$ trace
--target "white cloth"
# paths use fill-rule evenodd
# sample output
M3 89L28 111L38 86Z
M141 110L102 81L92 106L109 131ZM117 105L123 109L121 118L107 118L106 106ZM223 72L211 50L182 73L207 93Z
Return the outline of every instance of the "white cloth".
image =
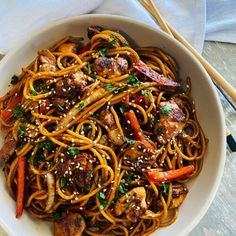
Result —
M14 44L23 38L29 33L38 29L54 21L72 16L88 13L104 13L128 16L135 19L156 27L153 19L136 0L20 0L0 0L0 53L5 53L14 46ZM236 0L154 0L155 3L166 20L173 25L178 32L183 36L200 52L201 52L206 34L208 40L216 40L236 43Z

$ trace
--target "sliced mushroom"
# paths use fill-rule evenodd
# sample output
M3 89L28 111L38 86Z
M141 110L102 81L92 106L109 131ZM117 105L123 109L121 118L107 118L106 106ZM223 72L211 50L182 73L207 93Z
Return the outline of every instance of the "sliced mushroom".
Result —
M146 192L144 187L136 187L130 191L125 195L119 199L116 203L114 207L115 213L118 216L122 215L123 213L126 214L127 219L128 219L132 222L136 222L139 217L145 213L147 208L146 197Z
M54 224L54 236L81 236L86 226L85 222L83 218L80 214L76 213L71 213L61 220L62 221L56 222Z
M59 46L58 51L61 52L67 53L68 52L76 53L77 51L77 45L74 43L63 43L63 44Z
M38 52L39 56L39 61L40 63L39 70L43 72L48 71L55 72L57 70L56 65L56 59L54 55L47 49L43 49Z
M4 160L2 161L7 162L14 153L15 151L16 145L17 147L17 142L13 137L13 136L12 132L9 132L6 136L4 142L4 144L0 150L0 160Z

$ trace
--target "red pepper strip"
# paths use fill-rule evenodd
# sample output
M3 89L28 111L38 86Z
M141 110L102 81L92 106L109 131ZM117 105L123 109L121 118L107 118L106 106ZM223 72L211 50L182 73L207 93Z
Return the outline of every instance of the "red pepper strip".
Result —
M126 93L125 98L125 105L128 106L129 104L129 93Z
M7 107L3 110L1 112L1 117L4 122L8 122L13 115L12 111L15 107L21 103L22 98L22 94L20 94L18 93L17 95L13 97L11 101L9 102Z
M180 84L171 80L167 78L155 71L143 62L143 61L140 60L134 63L133 62L133 67L143 74L150 78L151 80L155 81L158 85L163 86L169 86L173 87L180 86Z
M150 180L156 183L167 182L169 182L175 180L184 176L190 174L194 171L194 167L193 165L190 165L183 167L179 169L171 170L162 172L156 169L151 169L153 170L148 171L148 176Z
M127 119L129 120L132 128L134 132L135 138L143 143L145 146L149 155L151 155L155 154L155 150L153 146L148 141L144 135L142 131L138 120L133 110L131 110L124 113L124 114L126 118Z
M91 47L91 43L90 42L86 45L85 46L85 47L81 49L82 50L78 53L80 54L85 53L83 52L89 51Z
M17 186L17 190L16 207L16 218L20 218L22 216L23 212L24 195L25 193L25 174L26 158L24 157L19 157L18 162L18 169Z

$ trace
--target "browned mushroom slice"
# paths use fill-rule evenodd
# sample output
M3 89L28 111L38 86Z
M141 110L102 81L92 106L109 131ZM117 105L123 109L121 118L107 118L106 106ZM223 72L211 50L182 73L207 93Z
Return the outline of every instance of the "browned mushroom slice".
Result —
M65 53L69 52L76 53L77 51L77 45L74 43L63 43L63 44L59 46L58 51L61 52Z
M125 195L119 199L116 203L114 207L115 213L118 216L122 215L123 213L127 215L125 216L132 222L136 222L139 217L144 214L147 208L146 199L146 192L144 187L136 187L130 191Z
M86 226L85 222L83 218L80 214L76 213L70 213L64 218L58 222L55 222L54 225L54 236L81 236Z

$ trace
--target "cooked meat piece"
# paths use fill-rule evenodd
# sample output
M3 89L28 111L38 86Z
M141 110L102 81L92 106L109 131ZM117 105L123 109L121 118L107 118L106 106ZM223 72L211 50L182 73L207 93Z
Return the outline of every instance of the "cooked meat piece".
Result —
M83 188L87 185L91 185L91 183L93 175L93 163L95 160L92 155L91 155L87 153L81 153L77 155L69 158L62 163L59 164L57 168L57 173L58 177L62 177L68 179L70 184L71 183L75 187Z
M128 64L127 60L121 57L113 58L103 57L99 57L94 61L93 65L92 70L96 72L99 76L106 77L111 77L120 76L126 72L128 68Z
M103 31L103 28L100 26L92 26L88 27L88 33L87 34L89 39L90 39L96 34L101 33L99 32Z
M172 199L171 208L175 208L180 206L184 200L188 192L188 189L183 185L179 183L173 183L172 186Z
M116 129L116 125L114 117L112 113L107 109L103 110L100 113L100 119L103 124L108 126L108 128L112 130L115 129Z
M81 94L85 88L87 84L87 80L86 80L88 76L86 75L81 71L80 71L73 74L72 73L70 77L57 81L57 82L55 86L55 90L57 95L63 97L72 97L77 96Z
M77 51L77 45L74 43L63 43L63 44L59 46L58 51L61 52L67 53L68 52L76 53Z
M162 144L164 144L171 139L181 132L185 125L185 115L182 110L173 99L168 101L162 102L160 104L160 118L158 122L156 124L154 128L154 131L157 136L157 140Z
M46 114L50 109L50 103L49 99L41 99L39 103L39 110L41 114Z
M54 106L61 105L59 106L64 107L66 104L66 99L61 97L55 97L53 100L53 104Z
M48 71L55 72L57 70L56 65L56 59L54 55L47 49L44 49L38 52L39 56L39 61L40 65L39 66L39 70L43 72Z
M127 218L128 219L132 222L136 222L140 216L144 214L145 213L147 209L146 198L146 192L144 187L136 187L130 191L125 195L120 198L116 203L114 207L115 213L118 216L123 215L121 214L125 213Z
M83 218L80 214L76 213L69 213L66 217L61 220L57 222L54 222L54 236L81 236L86 226L85 222Z
M0 151L0 160L5 161L3 162L7 162L14 153L17 145L17 141L13 138L12 132L9 132L6 136L4 142L4 144Z

